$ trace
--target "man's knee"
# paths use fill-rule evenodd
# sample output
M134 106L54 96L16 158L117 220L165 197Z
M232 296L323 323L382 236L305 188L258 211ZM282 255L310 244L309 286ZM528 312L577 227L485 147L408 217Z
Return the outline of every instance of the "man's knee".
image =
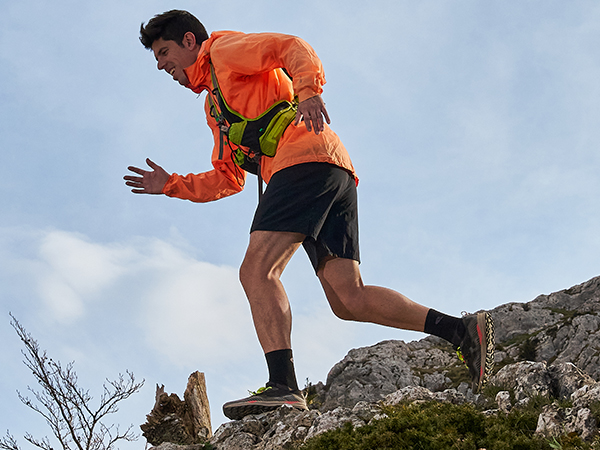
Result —
M260 272L264 269L259 263L259 262L247 254L240 267L239 272L239 279L243 287L247 289L253 286L253 284L259 282L261 279L266 277Z
M343 320L358 321L365 306L363 296L362 282L358 273L353 270L344 270L344 265L346 269L354 268L352 264L344 264L333 271L329 270L321 270L318 274L333 313L339 318Z
M357 321L356 317L352 314L350 312L347 308L338 305L334 306L334 305L330 303L330 305L331 309L335 316L342 320L349 321Z
M249 267L247 266L245 260L241 265L238 272L238 275L240 282L244 288L248 288L247 283L251 280L252 276L249 272Z
M339 318L346 321L362 321L358 318L362 317L365 306L361 296L357 293L359 295L350 295L347 293L338 293L334 291L325 292L332 312Z
M239 278L242 286L246 289L256 286L264 286L264 284L279 280L281 272L277 267L272 267L264 262L261 257L252 253L247 253L239 269Z

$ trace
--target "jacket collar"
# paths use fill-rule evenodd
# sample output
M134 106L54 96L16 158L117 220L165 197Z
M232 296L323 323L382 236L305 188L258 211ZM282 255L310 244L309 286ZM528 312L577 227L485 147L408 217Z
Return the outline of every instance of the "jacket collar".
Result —
M210 37L202 43L196 62L190 66L184 69L190 83L186 87L199 94L204 90L210 90L211 83L210 68L210 51L213 44L217 39L225 35L239 33L232 31L218 31L211 33Z

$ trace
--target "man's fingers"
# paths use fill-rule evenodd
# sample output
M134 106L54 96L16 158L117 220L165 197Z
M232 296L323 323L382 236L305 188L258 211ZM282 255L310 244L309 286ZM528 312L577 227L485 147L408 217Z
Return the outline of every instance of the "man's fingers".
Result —
M130 166L127 168L128 170L143 176L146 171L137 167L133 166Z
M320 112L310 112L309 120L305 121L307 126L307 129L309 132L313 130L318 135L322 130L323 132L323 121Z
M318 95L300 102L296 116L295 125L298 125L303 118L307 131L314 131L318 136L325 128L325 122L329 124L330 122L330 118L320 95Z
M153 169L154 170L161 169L161 167L148 158L146 160L147 165Z
M330 121L330 119L328 113L324 105L322 109L323 116L324 116L327 123L328 124L332 123Z
M133 188L131 192L139 194L161 194L165 184L170 176L163 168L148 158L145 161L152 170L144 170L134 166L129 166L128 170L140 176L128 175L123 177L126 185Z
M126 186L127 186L135 188L141 188L145 189L145 187L143 181L144 181L142 177L125 176L124 178Z
M323 121L323 117L320 111L314 116L316 117L312 120L315 125L316 130L321 131L324 129Z
M312 131L312 126L310 117L304 117L304 121L307 131Z
M142 186L142 179L137 180L132 178L124 178L127 180L125 184L128 186L134 187L138 187Z

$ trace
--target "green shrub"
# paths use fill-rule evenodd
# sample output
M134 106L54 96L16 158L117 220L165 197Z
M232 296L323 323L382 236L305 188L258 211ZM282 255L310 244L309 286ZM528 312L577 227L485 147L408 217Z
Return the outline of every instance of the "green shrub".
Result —
M470 404L458 406L447 403L428 402L419 404L401 404L397 406L383 408L388 417L377 420L366 426L355 428L349 423L338 429L327 432L313 438L297 448L303 450L480 450L551 450L555 449L572 450L578 449L585 450L597 448L591 444L585 443L576 435L567 435L551 440L534 435L541 406L541 402L521 410L513 409L510 413L487 416Z

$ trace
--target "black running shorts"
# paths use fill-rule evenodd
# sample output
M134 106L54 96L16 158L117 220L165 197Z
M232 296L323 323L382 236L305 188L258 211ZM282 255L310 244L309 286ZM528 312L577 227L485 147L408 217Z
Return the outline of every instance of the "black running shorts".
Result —
M314 162L296 165L277 172L273 175L258 205L251 228L251 232L258 230L296 232L306 235L303 246L316 272L324 258L331 256L345 258L359 261L358 222L357 194L355 180L351 174L346 170L331 164Z

